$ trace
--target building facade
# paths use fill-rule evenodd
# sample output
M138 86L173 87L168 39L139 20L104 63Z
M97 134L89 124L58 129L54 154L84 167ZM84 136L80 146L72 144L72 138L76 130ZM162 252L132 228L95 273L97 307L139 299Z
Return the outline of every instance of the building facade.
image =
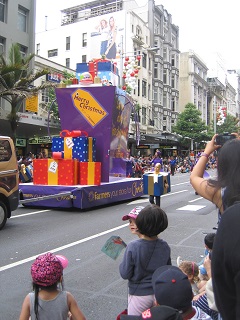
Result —
M1 0L0 3L0 54L3 54L6 58L10 48L13 43L18 43L20 47L21 54L24 56L35 52L35 4L36 6L35 0ZM4 99L0 98L0 107L1 113L9 109L9 105L7 103Z
M179 84L179 111L182 112L187 104L190 103L194 104L201 113L203 121L207 124L207 94L208 88L207 77L207 73L208 69L205 63L192 51L188 52L180 53L180 66L179 73L180 71Z
M17 130L17 134L16 145L18 154L25 154L30 151L36 153L41 149L51 150L51 140L48 135L60 134L60 124L59 119L52 117L48 111L50 104L48 90L43 90L34 101L27 100L20 106L18 111L19 120ZM7 60L10 47L15 43L19 44L21 53L23 57L35 52L35 40L36 0L0 0L0 54L4 55ZM30 66L34 72L45 69L49 69L49 74L36 80L35 85L37 86L46 81L59 82L62 80L65 71L74 75L76 71L56 63L48 59L45 59L39 56L35 56ZM11 107L7 101L0 97L0 135L11 135L10 123L7 119Z

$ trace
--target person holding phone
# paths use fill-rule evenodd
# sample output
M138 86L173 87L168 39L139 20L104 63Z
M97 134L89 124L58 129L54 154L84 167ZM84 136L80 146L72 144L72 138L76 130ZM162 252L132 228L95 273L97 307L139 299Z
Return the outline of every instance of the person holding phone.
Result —
M204 151L201 155L190 176L190 182L197 193L204 198L214 203L219 210L219 221L222 214L226 208L230 206L235 202L240 200L240 141L238 138L237 134L231 134L231 139L224 139L229 140L222 145L218 144L220 135L215 134L207 144ZM215 179L210 178L208 179L203 178L203 176L208 159L211 154L219 149L220 147L222 152L218 152L217 163L217 178Z

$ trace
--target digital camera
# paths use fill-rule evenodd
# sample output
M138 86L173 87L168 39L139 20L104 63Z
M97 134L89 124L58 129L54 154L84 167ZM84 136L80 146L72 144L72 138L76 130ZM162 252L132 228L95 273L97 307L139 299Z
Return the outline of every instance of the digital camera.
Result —
M232 139L235 139L236 137L236 135L227 133L223 133L225 134L219 134L216 138L216 144L219 145L223 146L226 142Z

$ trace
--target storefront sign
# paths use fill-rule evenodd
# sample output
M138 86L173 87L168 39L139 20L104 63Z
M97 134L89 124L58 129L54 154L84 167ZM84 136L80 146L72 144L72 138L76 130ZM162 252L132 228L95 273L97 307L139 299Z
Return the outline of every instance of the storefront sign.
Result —
M46 118L32 114L18 112L19 120L20 123L25 123L34 125L38 125L47 127L49 122L49 125L51 127L59 128L59 133L60 131L60 124L59 120L53 119L49 119L49 120Z
M38 137L30 138L28 141L29 144L44 144L51 143L51 138L48 136L44 136L42 137Z
M135 149L150 149L150 145L139 145L135 147L137 148Z
M161 146L162 149L177 149L177 146Z
M26 147L26 139L16 138L16 144L15 142L16 147Z

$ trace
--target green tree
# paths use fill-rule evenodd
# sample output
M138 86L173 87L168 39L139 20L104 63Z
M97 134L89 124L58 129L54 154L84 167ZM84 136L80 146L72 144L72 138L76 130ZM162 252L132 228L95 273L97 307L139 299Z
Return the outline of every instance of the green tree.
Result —
M197 144L201 145L203 141L207 141L210 137L209 136L208 129L204 122L202 121L201 116L201 112L197 109L195 105L191 103L188 103L185 107L184 111L183 112L179 114L176 126L173 126L172 131L178 134L183 137L180 139L180 143L185 146L190 146L191 140L191 138L194 142L195 143L199 143Z
M40 90L51 87L55 86L55 84L49 82L45 82L39 86L34 86L33 84L35 80L50 72L47 70L41 70L34 73L30 66L33 59L35 55L31 54L25 57L22 57L19 46L18 44L13 44L10 49L8 55L8 59L5 58L3 54L0 57L0 96L4 99L10 103L11 109L7 117L10 123L12 133L12 137L15 142L16 137L17 123L18 125L19 118L17 113L24 100L27 98L37 94Z
M222 125L216 125L216 133L220 134L223 133L227 132L230 133L238 133L239 129L238 125L239 119L229 114L227 114L225 119Z

